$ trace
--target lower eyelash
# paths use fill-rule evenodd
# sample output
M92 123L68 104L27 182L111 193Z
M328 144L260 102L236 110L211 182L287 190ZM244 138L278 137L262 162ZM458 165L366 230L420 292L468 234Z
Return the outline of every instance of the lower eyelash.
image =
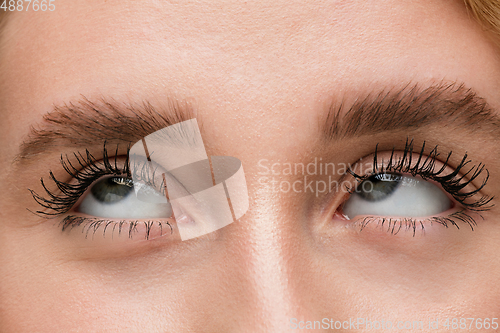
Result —
M378 216L366 216L360 219L351 221L351 226L358 226L361 232L369 223L377 223L377 226L389 233L395 235L402 231L412 231L414 238L419 229L423 234L425 232L425 228L424 224L431 224L436 223L448 228L452 226L460 229L458 223L466 223L474 232L474 227L477 226L476 220L464 210L459 210L447 216L439 216L426 218L422 220L410 217L406 218L389 218ZM476 213L480 217L484 219L481 214Z
M154 220L146 221L127 221L129 220L113 221L96 218L89 218L73 215L69 215L63 219L60 223L63 232L66 231L70 232L72 230L77 227L82 227L81 231L85 236L86 240L91 233L92 235L92 240L99 230L102 230L102 236L105 238L111 231L111 237L112 239L117 232L119 236L126 233L131 240L138 232L137 228L140 224L144 224L145 229L144 238L145 240L149 240L151 234L151 230L156 227L160 228L160 236L164 236L164 230L170 230L170 234L174 233L172 226L168 221L152 221Z

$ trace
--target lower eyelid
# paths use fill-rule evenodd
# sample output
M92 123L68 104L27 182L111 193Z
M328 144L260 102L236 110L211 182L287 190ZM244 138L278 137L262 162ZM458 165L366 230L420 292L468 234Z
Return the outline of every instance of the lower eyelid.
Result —
M333 219L333 223L338 226L361 233L363 232L380 233L392 235L409 236L413 237L422 236L430 232L435 232L435 228L442 230L450 228L458 230L464 228L474 231L477 226L477 219L483 219L481 214L458 207L454 207L447 211L435 216L427 217L396 217L374 216L370 215L362 216L358 216L350 220L340 214L336 213Z
M75 215L68 215L59 224L63 232L69 233L73 233L80 237L94 240L98 238L114 240L130 240L134 241L147 240L151 240L163 237L167 237L172 240L180 239L175 221L174 219L142 220L112 220L93 217L87 217Z

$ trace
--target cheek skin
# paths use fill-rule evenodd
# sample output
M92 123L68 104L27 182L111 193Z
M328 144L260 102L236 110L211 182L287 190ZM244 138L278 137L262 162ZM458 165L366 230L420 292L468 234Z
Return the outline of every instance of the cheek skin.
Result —
M323 299L334 299L336 294L343 294L355 304L357 309L354 313L378 317L411 320L438 317L443 319L464 316L468 313L476 316L495 316L500 309L492 294L498 295L500 289L489 276L484 276L484 267L491 266L493 275L500 273L497 267L498 259L486 249L494 244L491 230L495 230L494 237L498 237L498 231L490 225L483 225L474 231L450 229L442 232L443 227L439 226L428 228L425 236L412 237L411 233L391 235L374 228L368 228L360 232L344 228L320 237L320 250L325 252L325 257L318 261L315 271L331 267L331 278L324 280L325 276L314 278L308 283L318 291L324 290ZM326 280L341 287L327 287ZM484 285L491 287L491 295L487 288L478 287ZM486 221L495 222L485 216ZM433 228L442 229L435 233ZM490 239L485 244L484 239ZM461 305L456 307L458 301Z

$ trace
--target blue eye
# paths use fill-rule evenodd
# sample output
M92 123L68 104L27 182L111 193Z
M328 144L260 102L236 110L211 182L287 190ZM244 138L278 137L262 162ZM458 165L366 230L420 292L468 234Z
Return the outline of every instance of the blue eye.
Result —
M90 190L84 197L77 210L82 213L96 217L107 218L139 219L156 218L168 218L172 216L172 209L165 196L146 184L139 184L140 193L135 193L133 180L128 178L114 176L105 178L100 180L91 186ZM148 200L142 200L137 197L140 196L143 198L147 196Z
M347 217L351 219L357 216L366 215L370 215L388 217L426 217L435 215L446 211L453 207L453 202L444 192L441 188L430 182L418 177L405 176L400 174L388 173L383 173L370 177L359 184L351 196L345 203L343 207L343 212Z

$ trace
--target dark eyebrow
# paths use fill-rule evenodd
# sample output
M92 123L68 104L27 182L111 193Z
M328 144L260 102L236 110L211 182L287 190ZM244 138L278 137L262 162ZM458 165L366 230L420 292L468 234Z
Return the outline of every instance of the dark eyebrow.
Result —
M330 140L337 140L365 135L373 135L385 132L407 131L434 125L455 129L459 128L491 136L496 140L500 139L500 117L487 103L485 99L480 97L470 88L466 88L464 84L452 83L441 83L423 88L418 84L408 85L398 89L383 90L377 93L372 93L361 99L357 100L348 107L346 102L333 103L329 108L324 121L320 122L320 127L325 139Z
M61 147L74 147L78 148L99 145L105 143L122 142L133 143L158 130L177 123L188 120L194 117L194 112L188 103L183 103L170 99L159 108L155 107L148 102L133 105L102 98L94 102L82 96L82 99L75 102L70 102L60 106L55 106L53 110L44 115L40 124L32 126L29 134L20 146L19 152L14 161L22 161L30 159L36 156Z

